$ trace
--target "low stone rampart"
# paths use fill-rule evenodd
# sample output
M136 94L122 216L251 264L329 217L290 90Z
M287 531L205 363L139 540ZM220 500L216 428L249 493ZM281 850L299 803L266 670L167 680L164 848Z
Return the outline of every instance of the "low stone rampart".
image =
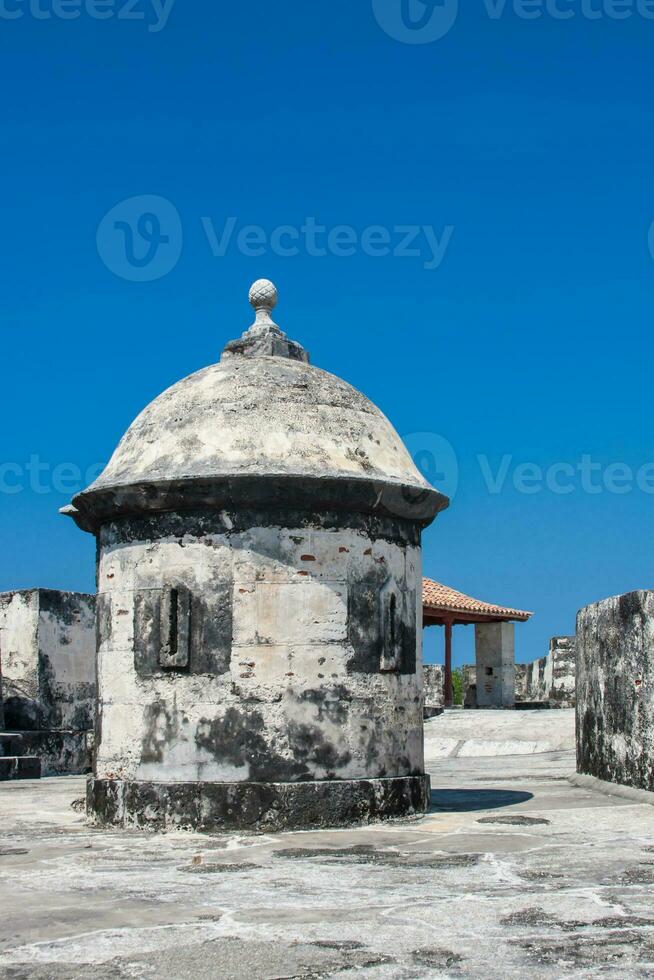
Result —
M603 780L650 791L654 791L654 591L644 590L614 597L589 605L579 612L577 620L577 771Z

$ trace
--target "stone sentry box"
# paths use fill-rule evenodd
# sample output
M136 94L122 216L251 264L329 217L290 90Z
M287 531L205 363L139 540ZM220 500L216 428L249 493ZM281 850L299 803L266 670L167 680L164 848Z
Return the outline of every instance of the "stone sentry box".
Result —
M448 502L424 481L388 420L365 397L343 381L310 365L304 349L289 339L270 319L277 297L273 284L261 279L249 292L257 319L243 337L228 344L219 363L186 378L156 399L133 423L100 478L64 510L98 540L98 705L95 768L88 787L88 812L98 823L159 829L186 827L209 831L233 828L260 830L336 825L422 812L430 790L423 763L421 667L421 531Z

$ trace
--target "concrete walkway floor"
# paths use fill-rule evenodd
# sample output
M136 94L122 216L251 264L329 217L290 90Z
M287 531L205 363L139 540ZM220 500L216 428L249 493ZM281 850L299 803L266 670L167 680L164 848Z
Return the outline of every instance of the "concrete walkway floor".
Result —
M227 978L356 977L369 978L652 977L654 973L654 808L572 786L565 777L575 768L571 749L500 757L440 757L430 763L434 789L432 813L419 820L346 831L298 833L264 837L131 834L90 830L74 802L83 795L83 779L67 778L0 785L0 977L9 980L81 978ZM529 729L528 713L494 713L488 726L501 725L498 741L517 740ZM446 739L459 721L446 715L432 722ZM563 712L546 712L553 726L570 724Z

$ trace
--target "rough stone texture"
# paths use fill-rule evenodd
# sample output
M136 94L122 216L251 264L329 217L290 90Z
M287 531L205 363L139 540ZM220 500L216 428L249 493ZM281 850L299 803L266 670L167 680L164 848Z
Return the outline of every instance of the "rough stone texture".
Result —
M577 620L577 771L605 780L650 791L654 790L654 591L637 591L598 602L580 610Z
M245 358L233 355L177 383L147 407L128 430L99 479L74 502L84 508L85 502L111 489L116 497L119 489L166 481L167 489L177 481L210 480L268 475L341 480L345 478L411 488L414 497L422 492L427 500L437 495L422 478L397 433L380 411L366 398L341 379L308 364L282 357Z
M574 706L576 702L576 638L572 636L558 636L551 639L549 656L552 662L552 680L549 695L549 699L553 706Z
M96 772L97 777L162 782L198 780L283 782L312 779L351 779L414 775L422 772L422 703L416 623L420 612L420 552L416 546L345 529L255 527L241 533L228 532L229 515L206 520L203 535L167 536L124 543L124 528L107 524L100 535L98 615L98 653L99 697ZM189 665L177 670L160 666L158 659L161 625L160 595L166 584L186 587L192 596ZM386 599L395 596L395 647L390 651Z
M195 827L244 823L242 808L255 812L249 827L266 830L271 822L261 802L262 785L279 810L275 820L295 827L296 816L284 800L323 797L322 813L314 806L303 807L308 826L329 816L334 825L352 820L353 805L362 820L414 809L423 784L421 654L422 589L420 533L448 501L425 482L391 424L365 397L340 379L310 366L299 345L289 342L269 317L277 296L273 284L260 280L250 291L258 318L241 340L227 345L220 362L180 382L147 407L128 430L101 477L65 511L98 537L98 703L92 812L97 820L112 823L122 806L128 822L140 823L145 814L166 812L166 785L187 799L190 784L201 785L202 815L191 801L181 802ZM408 780L408 794L380 790L397 779ZM292 792L269 787L288 783L323 785ZM242 802L230 810L224 800L231 794ZM209 784L217 786L212 805Z
M23 733L24 751L38 754L42 760L44 773L84 772L88 767L87 733L93 729L96 692L95 656L95 596L36 589L0 594L0 656L2 660L4 717L5 730Z
M93 740L93 730L72 731L68 730L47 730L12 732L8 735L0 733L0 749L3 745L2 753L36 757L40 760L42 772L50 776L69 774L82 774L88 772L91 766L91 755Z
M425 707L437 708L444 706L444 665L426 664L423 667L423 690Z
M548 700L548 696L551 689L552 671L552 660L550 655L525 664L516 665L516 702L544 702Z
M475 625L476 674L477 680L476 698L478 707L512 707L515 702L515 667L514 644L515 626L510 622L493 622Z
M551 638L549 652L547 656L527 664L516 665L516 701L549 702L550 707L569 707L575 705L575 637L561 636Z
M0 757L0 781L20 779L38 779L41 775L41 761L37 756L4 756Z
M227 829L263 832L311 828L347 826L424 813L429 804L429 776L409 776L397 778L345 780L332 783L314 780L297 783L235 783L203 782L177 783L130 782L89 778L87 785L87 808L98 824L154 830L194 829L208 833L218 833Z
M170 833L162 835L116 829L109 833L87 825L80 805L85 782L79 777L4 785L0 794L0 898L3 927L0 942L0 980L217 980L263 980L322 977L385 980L420 978L473 978L477 980L599 980L646 980L654 971L654 916L652 909L654 834L653 807L571 786L565 776L574 769L574 729L569 712L451 712L426 726L457 738L449 723L502 725L501 739L519 741L526 725L565 727L566 749L541 755L437 759L429 766L433 786L431 811L424 817L357 828L267 835Z

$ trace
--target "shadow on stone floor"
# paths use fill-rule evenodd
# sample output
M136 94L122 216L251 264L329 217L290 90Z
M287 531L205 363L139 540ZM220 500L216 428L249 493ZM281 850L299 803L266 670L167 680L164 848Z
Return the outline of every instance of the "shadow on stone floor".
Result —
M533 794L525 791L516 791L489 789L432 789L429 812L468 812L488 810L511 806L533 799Z

